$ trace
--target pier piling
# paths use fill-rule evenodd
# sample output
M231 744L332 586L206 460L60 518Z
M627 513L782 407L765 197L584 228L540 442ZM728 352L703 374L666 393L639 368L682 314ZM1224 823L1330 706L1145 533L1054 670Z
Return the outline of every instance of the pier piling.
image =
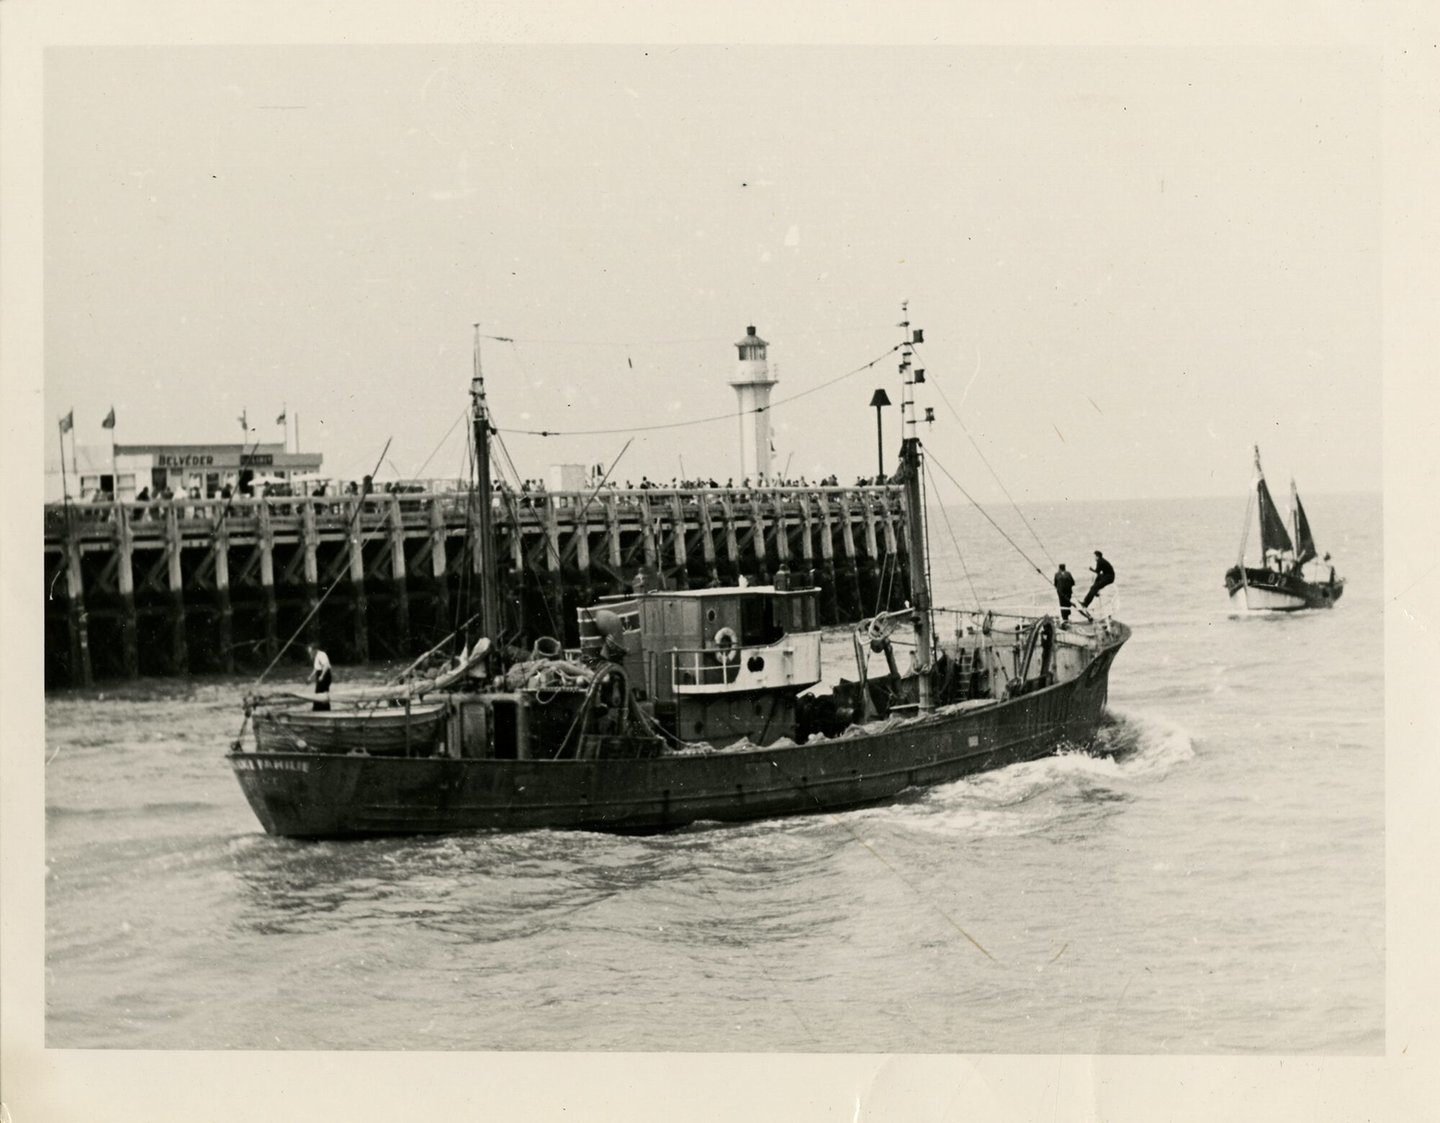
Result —
M474 610L476 552L465 548L475 500L469 492L434 492L359 496L281 497L49 505L46 509L46 686L82 685L105 678L262 670L292 636L324 643L337 663L407 658L409 652L434 645ZM577 608L605 595L628 593L642 575L647 587L692 588L737 582L768 583L785 566L793 584L812 579L821 587L821 623L840 624L904 603L905 512L899 487L662 490L496 494L492 498L497 539L495 558L508 640L525 644L547 633L574 646Z

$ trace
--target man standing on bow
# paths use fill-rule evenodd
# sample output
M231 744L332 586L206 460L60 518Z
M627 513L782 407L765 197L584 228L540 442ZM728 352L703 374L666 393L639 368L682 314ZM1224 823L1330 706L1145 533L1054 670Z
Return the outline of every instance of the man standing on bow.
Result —
M1068 621L1071 613L1072 595L1075 580L1073 576L1067 569L1064 563L1060 563L1053 580L1058 596L1062 621L1061 628L1068 628Z
M1104 557L1100 550L1094 551L1095 565L1089 570L1096 575L1091 587L1081 603L1082 610L1087 608L1093 600L1103 588L1113 583L1115 579L1115 572L1112 566Z

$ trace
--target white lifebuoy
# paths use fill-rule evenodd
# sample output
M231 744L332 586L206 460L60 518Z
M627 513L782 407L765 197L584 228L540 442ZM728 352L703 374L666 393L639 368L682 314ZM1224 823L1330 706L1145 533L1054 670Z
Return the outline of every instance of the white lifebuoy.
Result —
M715 634L714 641L717 657L724 663L733 662L738 656L738 638L735 632L730 627L723 627Z

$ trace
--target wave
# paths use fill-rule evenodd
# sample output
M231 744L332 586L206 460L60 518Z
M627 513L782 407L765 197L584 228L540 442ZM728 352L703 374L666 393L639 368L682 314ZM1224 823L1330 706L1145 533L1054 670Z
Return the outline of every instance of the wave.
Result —
M1193 758L1195 754L1195 740L1181 724L1161 716L1147 713L1111 710L1097 737L1099 751L1110 753L1119 774L1125 776L1144 776L1166 771Z
M47 805L45 811L47 818L115 818L128 816L173 813L209 812L226 805L218 802L189 800L191 801L163 801L121 806L76 807L61 804Z
M1058 819L1077 814L1111 814L1134 798L1127 789L1135 781L1161 776L1195 756L1195 741L1182 725L1156 715L1111 711L1092 745L974 775L921 792L894 804L849 813L854 822L892 818L914 829L971 837L1012 836L1048 830Z

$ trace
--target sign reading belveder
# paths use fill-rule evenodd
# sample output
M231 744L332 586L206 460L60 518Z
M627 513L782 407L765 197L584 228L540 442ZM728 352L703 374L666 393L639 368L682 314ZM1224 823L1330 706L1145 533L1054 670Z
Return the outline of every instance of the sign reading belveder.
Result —
M245 446L217 444L211 445L116 445L115 452L119 457L151 456L151 466L159 469L182 470L231 470L244 467L259 468L282 467L298 469L318 469L322 461L321 453L291 453L277 443Z
M164 468L210 467L216 464L216 454L204 453L194 453L178 454L160 453L155 456L155 466ZM274 464L274 455L269 453L240 454L238 458L239 466L269 466Z

